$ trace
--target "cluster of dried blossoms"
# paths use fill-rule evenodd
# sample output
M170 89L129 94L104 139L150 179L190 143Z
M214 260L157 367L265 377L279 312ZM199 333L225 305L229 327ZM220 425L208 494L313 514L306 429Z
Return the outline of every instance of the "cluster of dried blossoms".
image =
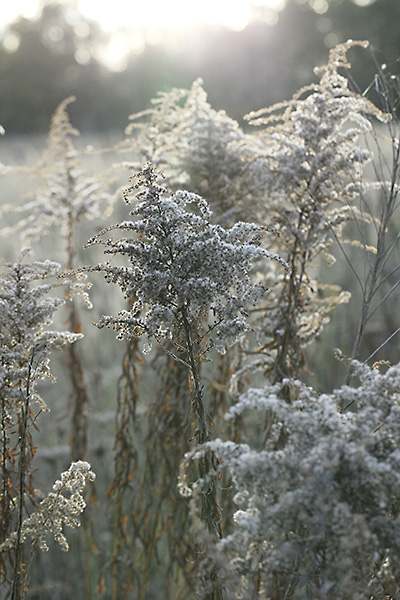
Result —
M226 570L223 576L236 585L235 593L226 597L257 598L284 597L288 594L302 594L306 597L332 598L365 598L365 594L378 599L386 591L394 595L400 578L399 513L398 496L400 492L398 426L400 413L399 394L399 365L380 371L356 362L351 366L361 383L357 388L343 386L332 393L320 395L299 381L285 380L273 386L249 390L225 416L228 420L242 416L246 420L256 412L266 423L266 441L261 450L246 444L215 440L186 458L199 460L203 453L211 448L220 462L220 469L228 469L234 485L236 510L232 532L214 548ZM196 497L199 491L188 486L184 474L180 483L185 493ZM281 387L290 388L291 403L282 402ZM281 442L283 428L286 436L285 444Z
M126 298L135 297L131 309L110 317L103 317L100 325L114 328L120 339L145 335L160 342L166 338L174 344L178 358L184 348L179 341L186 320L197 337L193 342L197 345L211 337L217 350L224 352L226 344L231 345L250 328L244 315L246 307L254 305L265 291L265 285L252 283L250 273L254 262L262 257L285 264L279 256L261 247L263 228L255 224L240 222L228 229L210 223L211 212L206 200L193 193L179 190L171 195L156 182L158 176L150 165L137 175L138 183L126 191L125 198L138 187L137 200L130 214L135 218L106 228L89 241L88 245L103 244L105 254L127 256L131 266L114 266L111 261L88 269L105 272L107 281L119 284ZM124 232L124 237L116 240L110 238L103 240L103 236L115 230ZM184 352L181 360L188 362Z
M107 281L117 283L127 298L133 299L130 308L114 316L103 316L99 324L114 329L120 339L147 336L150 341L154 339L179 362L187 367L192 385L192 396L187 403L187 412L192 408L194 424L193 436L200 445L211 439L211 419L205 402L204 389L200 374L200 363L213 348L223 353L249 330L245 309L250 305L254 305L265 292L265 285L252 283L250 273L254 262L262 257L284 263L278 256L261 247L263 229L255 224L240 222L228 229L210 222L211 211L206 201L194 193L179 190L172 194L157 183L157 174L150 164L136 176L138 182L126 191L125 199L137 188L136 202L130 213L133 219L104 229L87 244L103 244L106 255L128 257L129 266L114 266L111 261L88 270L104 272ZM202 498L202 517L209 531L221 537L221 514L214 481ZM199 463L199 477L203 479L216 470L213 453L205 455ZM116 239L103 237L115 231L123 232L124 237ZM218 599L221 592L214 590ZM151 349L148 343L146 353ZM216 579L212 572L209 577Z
M26 538L30 538L32 547L45 551L49 550L46 539L50 532L64 551L69 551L69 546L63 531L63 525L73 528L80 527L79 516L87 506L82 495L87 481L95 481L95 475L91 470L90 464L85 461L76 461L71 464L67 471L61 473L61 479L56 481L53 486L53 491L40 501L38 510L32 513L23 520L19 540L17 532L13 532L0 546L0 552L14 548L18 542L23 543Z
M57 527L58 536L61 541L61 522L44 518L44 510L50 510L46 500L38 513L25 519L26 510L36 503L36 491L33 484L32 463L35 451L32 441L31 428L42 410L48 409L37 388L42 380L52 377L49 367L50 354L53 349L60 348L81 338L81 334L49 330L55 312L66 300L50 296L51 291L60 285L54 280L61 266L51 261L24 263L25 252L18 263L2 265L0 280L0 367L1 439L0 458L1 478L0 501L1 527L0 546L0 572L2 580L12 582L12 597L16 598L24 587L22 579L24 560L23 542L27 535L35 535L41 548L46 533ZM61 498L52 504L53 517L59 510L59 518L64 510L66 523L69 507L74 498L68 500L65 511L62 507ZM76 484L79 478L74 474Z
M153 101L153 107L131 117L132 123L125 129L128 134L136 134L129 143L138 149L142 159L150 161L163 171L169 188L174 190L183 188L206 198L213 212L213 221L228 226L243 218L253 220L257 202L264 194L249 168L249 163L257 158L261 149L254 137L245 133L236 121L231 118L223 111L215 111L207 100L207 95L202 86L202 82L200 78L192 84L191 90L174 89L169 92L160 93Z
M24 239L30 242L38 239L42 241L44 236L57 230L57 235L65 241L67 253L67 262L70 263L76 251L74 244L78 226L83 222L93 219L101 214L101 206L111 200L98 179L85 173L79 154L71 138L79 137L79 132L71 125L67 111L68 107L76 98L70 96L59 105L52 118L47 147L36 165L32 168L25 168L26 173L37 186L33 192L29 193L22 206L11 204L3 205L2 212L20 212L24 215L13 228L1 230L4 235L20 231ZM71 269L73 264L67 264Z

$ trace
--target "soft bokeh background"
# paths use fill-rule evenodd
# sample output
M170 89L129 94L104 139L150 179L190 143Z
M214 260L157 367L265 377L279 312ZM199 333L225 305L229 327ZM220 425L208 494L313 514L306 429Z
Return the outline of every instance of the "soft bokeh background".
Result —
M169 1L99 3L92 0L68 0L40 3L34 0L19 0L2 9L0 20L0 121L9 135L47 132L52 112L61 101L72 93L78 100L71 108L72 123L83 132L108 133L114 131L122 133L130 114L144 109L158 90L167 90L173 87L189 87L194 79L202 76L212 107L225 109L230 116L240 120L245 113L289 97L300 87L313 79L313 66L326 62L329 48L348 39L368 39L371 44L370 55L352 53L353 77L362 90L369 86L376 71L375 60L396 70L400 53L400 2L396 0L243 0L194 3L180 0Z

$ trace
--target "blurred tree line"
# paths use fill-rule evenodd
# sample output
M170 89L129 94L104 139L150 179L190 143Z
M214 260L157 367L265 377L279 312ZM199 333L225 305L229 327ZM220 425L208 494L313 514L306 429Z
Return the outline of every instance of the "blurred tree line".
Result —
M182 32L163 32L158 40L146 39L142 46L128 55L125 64L117 70L109 69L101 59L110 37L94 22L84 18L67 3L50 3L44 6L40 17L35 20L20 18L3 30L0 42L0 121L9 134L41 132L48 130L50 118L56 107L66 96L75 95L78 99L71 108L71 119L82 132L124 129L129 114L142 110L159 90L167 90L173 87L189 87L194 79L202 77L212 105L217 109L224 107L231 116L240 120L245 113L291 96L294 91L312 79L312 65L325 62L328 49L347 39L368 39L371 43L370 60L352 55L352 76L362 90L372 82L377 62L396 72L400 55L400 0L372 0L365 6L366 0L287 0L286 6L278 15L265 7L254 7L254 20L243 30L235 31L217 27L204 27Z

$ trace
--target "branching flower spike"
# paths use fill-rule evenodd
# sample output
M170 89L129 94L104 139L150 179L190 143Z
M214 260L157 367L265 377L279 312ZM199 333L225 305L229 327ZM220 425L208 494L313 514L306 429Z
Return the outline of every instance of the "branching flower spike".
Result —
M159 340L177 338L186 318L191 329L200 321L205 322L199 333L198 343L206 337L212 338L218 351L224 352L226 344L230 345L249 329L245 313L245 305L254 304L267 289L261 284L253 284L248 276L255 260L264 257L285 264L277 255L266 250L260 246L264 229L255 224L240 222L228 229L210 223L211 212L206 201L196 194L179 190L170 196L164 187L156 183L157 175L154 169L149 165L136 175L137 182L126 190L125 198L128 203L130 194L138 189L136 204L131 212L134 219L106 228L89 241L88 245L104 244L106 254L128 256L131 266L115 266L110 262L92 267L88 270L104 272L107 280L118 284L128 298L133 296L136 300L130 311L124 311L115 316L104 316L99 325L113 328L121 339L146 334ZM106 234L116 230L126 232L128 236L117 240L102 238Z

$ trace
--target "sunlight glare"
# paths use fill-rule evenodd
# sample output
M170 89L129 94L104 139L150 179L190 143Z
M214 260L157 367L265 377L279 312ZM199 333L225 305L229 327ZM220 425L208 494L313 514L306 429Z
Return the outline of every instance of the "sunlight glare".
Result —
M128 53L131 49L131 45L129 37L123 32L120 31L111 33L108 44L104 47L99 47L96 52L96 58L100 60L108 69L115 71L122 71L126 68Z
M353 1L357 6L364 7L368 6L374 3L376 1L374 0L353 0Z
M111 3L100 3L96 0L79 0L79 7L82 13L98 22L109 31L122 26L131 29L163 28L168 29L183 29L198 24L218 24L235 29L241 29L245 27L249 19L250 3L246 0L202 0L202 2L191 2L187 0L148 0L141 2L126 3L126 0L115 0Z
M79 11L83 17L97 23L110 37L107 43L94 49L78 48L76 55L77 63L84 64L89 63L92 54L110 69L117 71L124 70L129 52L141 53L147 43L156 44L161 42L166 31L171 34L193 28L198 25L221 26L238 31L242 30L256 15L269 24L277 23L279 13L284 7L287 0L203 0L199 1L187 0L132 0L128 3L124 0L112 0L112 2L99 2L99 0L57 0L66 6ZM47 0L15 0L12 4L6 4L2 9L3 26L20 16L27 18L38 18L41 9ZM89 27L87 23L78 21L73 28L78 37L87 38ZM19 39L7 37L6 48L8 52L14 52L18 47ZM57 35L56 29L52 28L51 34ZM326 0L312 0L316 2L326 2ZM0 37L2 27L0 22Z
M4 2L1 8L1 25L5 24L13 20L20 14L29 19L36 17L39 9L38 2L30 0L19 0L16 2Z

